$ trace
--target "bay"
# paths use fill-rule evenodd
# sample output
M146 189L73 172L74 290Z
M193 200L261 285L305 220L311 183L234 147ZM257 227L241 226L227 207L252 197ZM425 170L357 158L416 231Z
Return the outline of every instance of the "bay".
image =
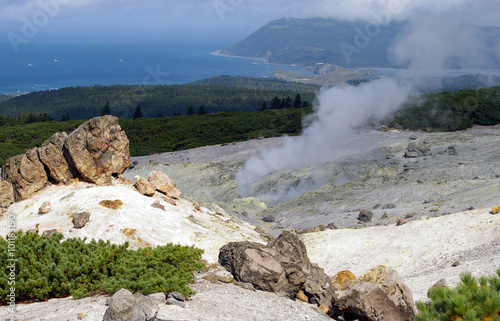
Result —
M274 70L281 69L288 71L296 70L302 73L306 72L303 68L297 67L266 64L260 60L220 56L213 53L229 45L222 43L205 43L173 42L161 44L155 43L116 43L92 42L80 43L76 41L63 42L46 40L42 41L32 41L20 46L17 54L8 42L0 43L0 93L7 94L49 90L73 86L113 85L118 84L128 85L182 84L220 75L266 77Z

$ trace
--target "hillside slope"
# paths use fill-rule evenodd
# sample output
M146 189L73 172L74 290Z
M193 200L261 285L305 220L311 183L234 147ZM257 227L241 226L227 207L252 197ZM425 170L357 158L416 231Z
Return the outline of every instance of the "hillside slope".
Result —
M330 63L345 67L395 67L388 55L388 50L396 38L408 24L404 22L392 22L387 25L371 25L365 22L348 22L331 19L316 18L312 19L299 19L286 17L271 22L259 29L243 40L232 45L220 53L226 55L262 59L270 63L294 65L313 66L317 63ZM473 32L477 32L478 36L493 48L499 41L500 27L482 27L466 26ZM500 64L496 61L497 69Z

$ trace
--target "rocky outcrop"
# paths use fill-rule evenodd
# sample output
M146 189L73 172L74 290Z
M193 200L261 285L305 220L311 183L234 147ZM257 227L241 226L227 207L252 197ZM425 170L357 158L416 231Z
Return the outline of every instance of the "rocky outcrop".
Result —
M3 210L9 206L15 201L14 196L14 192L12 184L10 182L2 181L0 179L0 214L1 216Z
M44 166L38 156L38 152L37 148L28 150L25 154L15 156L7 160L2 170L2 179L11 183L13 187L15 200L17 201L25 199L42 189L48 182L48 176Z
M258 289L282 294L294 299L301 289L311 302L330 309L335 289L330 279L319 266L310 262L305 246L296 234L284 231L281 235L266 245L249 242L237 242L230 243L221 248L219 255L219 261L233 276L235 281L249 283Z
M356 280L350 280L341 291L336 293L333 310L335 316L341 316L346 320L353 320L357 319L367 321L411 321L415 320L415 311L414 304L411 292L408 287L404 284L398 274L394 269L383 266L379 266L370 270Z
M314 71L314 74L319 75L324 75L331 72L335 71L337 68L337 66L332 64L328 64L317 64Z
M12 184L15 201L26 199L50 183L68 183L74 178L80 176L87 181L95 184L102 185L110 183L113 177L118 177L127 167L130 163L129 144L128 139L118 123L118 118L113 116L104 116L91 119L83 124L71 134L57 133L43 143L41 147L28 150L25 154L18 155L8 159L2 169L2 179Z
M107 301L108 307L103 317L103 321L154 321L158 313L159 309L158 303L154 298L143 295L139 293L133 294L129 291L125 289L122 289L116 293Z
M66 184L73 178L75 173L71 171L68 163L65 158L63 149L65 141L67 137L67 133L56 133L43 143L42 147L38 149L39 158L46 167L51 179L56 183L62 183Z
M83 124L66 138L64 148L67 152L71 163L86 181L100 185L109 184L113 176L117 176L122 173L129 166L131 162L129 150L129 142L125 132L121 130L117 117L107 115L91 119Z

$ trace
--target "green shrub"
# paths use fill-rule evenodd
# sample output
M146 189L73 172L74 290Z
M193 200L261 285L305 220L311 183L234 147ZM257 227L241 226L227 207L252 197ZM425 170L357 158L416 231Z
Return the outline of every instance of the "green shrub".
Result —
M446 287L431 288L428 295L432 302L417 302L416 305L420 312L415 319L418 321L432 321L436 320L445 321L451 320L478 321L500 321L500 268L496 276L486 277L482 277L478 280L469 273L462 274L461 278L461 282L454 290Z
M15 285L7 285L6 280L0 289L0 303L5 304L11 287L15 286L16 301L29 300L43 300L71 295L75 298L87 296L97 293L114 293L122 288L146 294L177 291L189 296L194 293L187 285L194 282L192 271L203 269L205 265L201 261L202 250L196 248L169 244L152 248L144 248L136 250L128 250L128 242L122 245L116 245L100 240L86 243L86 239L68 239L61 242L62 234L55 234L49 237L29 232L25 234L19 232L15 244L16 269ZM8 242L0 237L0 279L7 280L10 272L8 259Z

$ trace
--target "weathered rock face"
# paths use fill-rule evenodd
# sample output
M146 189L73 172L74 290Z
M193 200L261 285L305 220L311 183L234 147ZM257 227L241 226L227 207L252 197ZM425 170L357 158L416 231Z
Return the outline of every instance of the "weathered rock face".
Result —
M68 183L75 175L71 171L68 163L65 158L63 154L63 149L64 143L67 137L67 133L56 133L43 144L41 148L38 149L39 157L42 162L47 168L49 172L51 179L56 183Z
M14 191L11 183L10 182L2 181L0 179L0 215L3 207L4 208L5 208L12 204L15 201L14 196Z
M130 164L129 142L124 131L121 130L117 117L107 115L91 119L83 124L66 138L64 147L67 151L72 164L85 180L100 185L104 185L109 183L114 175L117 176L122 173Z
M154 321L158 313L159 307L157 302L153 298L145 296L139 293L133 294L129 291L125 289L121 289L112 296L107 303L110 304L109 305L103 317L103 321Z
M7 159L2 171L2 179L11 183L13 187L15 199L17 201L25 199L32 195L44 187L48 182L48 176L43 165L38 156L38 152L37 147L33 149L29 150L24 154Z
M248 242L230 243L221 248L219 255L219 261L234 277L236 281L250 283L258 289L283 294L291 298L295 298L298 292L302 289L310 302L330 308L335 289L329 278L322 269L310 262L305 246L296 235L290 232L283 232L280 236L266 245Z
M69 136L65 133L55 134L44 143L42 147L29 150L24 154L18 155L8 159L2 169L2 179L12 184L14 192L15 201L26 199L44 187L48 183L68 183L72 179L80 175L87 181L100 185L108 184L115 175L116 177L124 171L130 163L129 144L128 139L118 123L118 118L113 116L105 116L92 119L83 124Z
M414 304L411 292L407 286L403 283L395 269L379 266L370 270L360 277L347 283L344 289L336 293L334 305L334 314L338 316L342 316L347 320L352 320L356 319L368 321L411 321L415 320L415 315Z

